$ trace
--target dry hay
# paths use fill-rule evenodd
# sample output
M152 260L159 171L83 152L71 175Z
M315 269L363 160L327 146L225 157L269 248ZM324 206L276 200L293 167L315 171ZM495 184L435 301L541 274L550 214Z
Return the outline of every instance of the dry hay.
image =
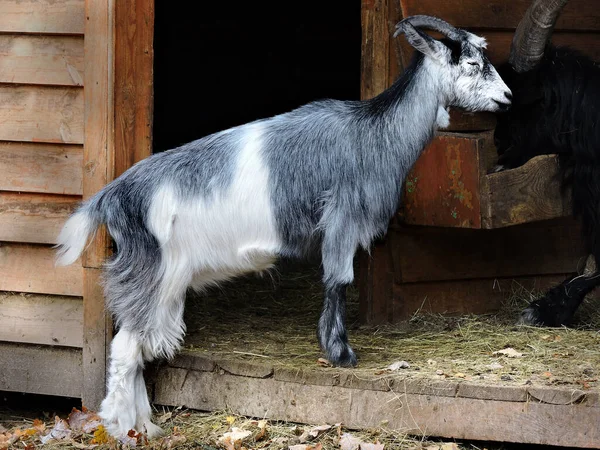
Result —
M477 381L511 384L533 383L547 385L572 385L581 389L598 387L597 377L600 366L600 315L594 302L581 309L574 328L539 328L515 325L519 313L528 302L540 294L527 291L515 283L502 309L493 315L452 317L416 313L410 321L401 324L372 327L358 326L358 296L356 287L350 287L348 295L348 321L350 340L359 358L358 372L381 369L396 361L407 361L411 367L402 371L403 376L439 378L455 377ZM287 264L278 272L261 278L253 277L227 285L204 296L193 296L188 301L186 313L187 332L186 349L210 354L258 361L268 360L270 364L299 367L314 367L320 354L316 337L316 328L322 300L321 285L318 272L313 266ZM510 358L493 352L510 348L523 356Z

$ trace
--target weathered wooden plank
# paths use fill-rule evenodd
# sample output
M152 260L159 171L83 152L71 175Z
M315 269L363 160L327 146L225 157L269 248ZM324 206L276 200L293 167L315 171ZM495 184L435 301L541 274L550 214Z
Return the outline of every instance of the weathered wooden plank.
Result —
M81 265L79 261L68 267L54 267L55 251L52 247L22 244L0 243L0 291L11 291L76 296L83 296L83 275Z
M81 397L82 374L81 349L62 347L39 346L23 345L8 343L0 343L0 390L71 397Z
M83 148L79 145L68 145L0 142L0 190L23 192L35 192L53 194L82 195L83 189Z
M573 219L566 218L555 220L490 230L476 230L429 227L407 227L394 232L392 238L390 251L394 262L394 273L401 273L401 282L412 282L520 276L539 274L561 274L575 272L580 258L585 262L586 252L580 236L579 228Z
M84 405L89 408L98 408L105 394L107 361L109 354L109 346L112 336L112 322L105 308L104 297L101 282L101 269L84 268L84 290L83 331L83 390L82 397Z
M82 348L83 336L83 304L81 298L25 294L0 293L0 321L2 325L0 329L0 341L18 342L23 343L52 345Z
M75 36L48 36L26 35L0 35L0 83L13 83L51 85L83 86L83 72L84 58L83 37Z
M0 5L0 32L39 33L68 34L83 34L84 28L84 0L1 0Z
M542 155L532 159L522 166L515 169L491 174L487 176L489 192L482 204L484 210L484 228L496 228L535 221L567 216L571 214L570 194L561 192L560 181L557 175L558 171L556 156L551 155Z
M479 153L484 146L490 145L491 133L469 135L449 134L440 134L432 141L419 158L406 178L402 214L404 222L410 224L444 226L468 228L481 228Z
M515 29L530 5L532 0L456 0L440 2L439 0L400 0L402 11L404 17L420 14L433 15L447 21L457 27L465 28L504 29ZM600 31L600 12L596 3L586 0L571 0L566 5L559 16L556 26L556 30Z
M600 43L598 39L598 33L593 33L583 32L579 33L573 32L554 32L552 38L553 44L559 46L567 46L578 50L595 60L600 60ZM507 62L514 32L513 30L502 31L492 30L476 30L477 34L485 37L488 43L486 54L492 63L497 66ZM404 65L409 62L414 50L408 43L404 37L398 36L398 43L402 51L402 58ZM431 33L435 36L440 36L433 33Z
M28 243L56 244L56 238L69 215L74 211L80 200L78 197L67 197L51 195L18 193L0 192L0 241L6 241Z
M155 403L167 405L182 405L203 410L218 410L227 409L237 414L308 423L342 423L351 428L379 427L384 421L390 429L422 436L423 434L462 439L470 439L537 444L547 444L595 448L600 445L600 431L596 425L600 419L600 408L583 405L554 405L536 402L498 401L446 396L410 394L398 389L390 391L365 390L336 386L323 386L281 381L271 378L262 379L209 372L201 372L167 367L160 370L155 387ZM482 417L495 417L493 421L481 420Z
M154 1L122 0L117 5L115 16L115 140L115 176L118 176L134 164L152 154L153 102L153 59Z
M35 142L72 143L79 144L83 143L83 121L84 103L83 88L57 88L33 86L20 86L0 85L0 92L0 136L0 140Z
M89 198L114 178L115 155L114 150L114 122L115 118L114 99L114 60L115 12L118 3L113 0L86 0L85 5L86 16L85 35L85 73L84 77L85 93L84 197ZM110 243L107 233L102 229L83 255L84 273L84 336L83 359L83 403L88 407L94 409L98 408L105 393L106 369L106 360L112 327L105 309L103 294L100 284L100 268L109 251Z
M388 18L389 11L388 0L363 0L362 5L361 20L362 24L361 75L361 96L363 100L374 97L384 91L390 84L389 75L391 30L389 29Z
M504 302L517 292L541 292L560 283L566 278L567 274L557 275L517 276L506 278L477 278L465 280L432 281L408 283L399 283L394 285L392 297L384 298L392 312L386 318L372 317L370 322L375 324L388 322L395 323L408 320L417 312L425 314L460 315L469 314L490 314L498 311Z

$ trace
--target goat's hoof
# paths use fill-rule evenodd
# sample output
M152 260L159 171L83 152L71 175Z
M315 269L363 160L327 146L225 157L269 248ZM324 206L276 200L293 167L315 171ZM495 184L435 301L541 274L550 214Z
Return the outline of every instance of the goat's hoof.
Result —
M349 346L345 346L340 352L335 352L338 354L329 355L327 359L335 366L342 367L356 367L358 362L355 354L353 350Z
M518 320L517 324L519 325L538 326L536 327L545 326L545 324L540 315L539 309L533 306L530 306L523 310Z
M163 435L164 435L164 430L150 421L145 421L142 426L141 429L145 434L148 439L151 440L159 437Z

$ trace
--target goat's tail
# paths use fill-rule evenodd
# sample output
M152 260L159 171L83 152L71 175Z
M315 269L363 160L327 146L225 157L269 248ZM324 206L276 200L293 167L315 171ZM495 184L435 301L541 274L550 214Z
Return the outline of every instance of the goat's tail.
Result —
M106 191L101 191L81 206L67 221L63 227L57 239L57 254L56 265L61 266L69 265L75 262L83 252L90 237L105 220L102 208L102 199Z

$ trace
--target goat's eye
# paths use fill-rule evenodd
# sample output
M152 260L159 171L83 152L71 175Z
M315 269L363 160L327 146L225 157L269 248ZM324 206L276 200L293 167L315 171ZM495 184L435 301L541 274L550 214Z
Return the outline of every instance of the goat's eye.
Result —
M479 63L477 62L469 61L468 64L472 66L476 66L479 67Z

